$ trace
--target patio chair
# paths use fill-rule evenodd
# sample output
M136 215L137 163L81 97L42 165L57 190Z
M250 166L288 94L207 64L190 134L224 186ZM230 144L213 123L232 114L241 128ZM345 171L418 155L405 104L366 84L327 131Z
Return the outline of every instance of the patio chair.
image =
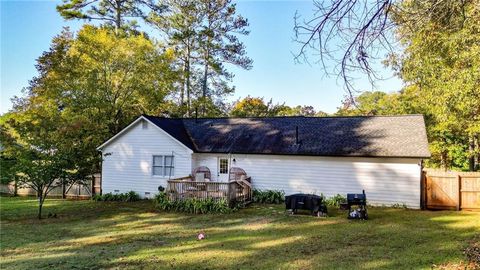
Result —
M211 173L209 168L205 166L198 166L200 167L196 167L192 172L192 175L193 181L197 181L201 182L206 181L210 181L211 177Z
M240 180L243 175L246 179L247 175L246 172L242 168L236 167L231 167L229 171L229 182L236 181Z

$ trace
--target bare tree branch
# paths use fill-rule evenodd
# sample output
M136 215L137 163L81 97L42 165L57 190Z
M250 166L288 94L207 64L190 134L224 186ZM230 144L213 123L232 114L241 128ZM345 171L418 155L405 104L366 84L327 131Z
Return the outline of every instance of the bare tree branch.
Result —
M296 12L294 29L295 35L295 41L300 44L299 52L295 54L295 61L300 62L307 62L311 52L317 53L319 57L317 63L321 64L326 74L339 76L349 96L353 97L357 91L354 85L355 75L362 74L366 75L372 84L381 77L376 73L372 63L385 56L379 54L394 50L391 44L396 41L391 38L390 32L394 29L394 25L390 18L390 13L394 7L394 0L377 0L373 1L363 0L332 0L331 2L313 1L316 11L311 19L302 21L300 15ZM333 68L328 66L328 62L336 63Z
M297 11L294 17L294 41L299 44L299 49L294 55L295 61L308 63L311 56L318 57L316 63L320 63L326 75L336 75L342 82L350 99L354 100L354 93L358 92L354 84L357 76L366 76L372 85L378 80L385 79L380 76L375 69L375 65L386 58L386 54L398 54L398 50L402 48L398 42L411 34L404 29L419 29L424 24L432 20L448 24L457 12L464 12L464 6L471 0L426 0L422 1L388 0L332 0L326 1L314 0L315 11L311 18L303 20ZM334 67L329 67L327 63L333 63ZM407 8L413 5L417 8ZM399 25L403 30L399 32Z

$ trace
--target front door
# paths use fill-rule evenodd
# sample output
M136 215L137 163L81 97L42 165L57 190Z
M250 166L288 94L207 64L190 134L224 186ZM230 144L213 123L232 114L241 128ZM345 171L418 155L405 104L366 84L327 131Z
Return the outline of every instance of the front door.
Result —
M218 161L217 170L218 181L224 182L228 182L229 178L229 161L228 157L218 157Z

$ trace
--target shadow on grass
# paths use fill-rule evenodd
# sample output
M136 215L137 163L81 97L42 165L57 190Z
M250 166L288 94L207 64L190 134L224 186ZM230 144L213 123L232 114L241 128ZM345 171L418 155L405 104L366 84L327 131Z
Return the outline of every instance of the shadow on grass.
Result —
M71 215L62 212L59 219L41 221L13 220L2 221L1 246L2 269L76 268L105 268L156 269L160 268L191 269L219 268L224 269L292 269L334 268L379 269L429 268L434 265L463 260L462 249L468 240L480 231L480 213L454 212L426 212L411 210L379 208L370 209L370 221L348 221L344 212L331 211L335 216L323 219L306 216L285 216L282 206L254 206L229 215L189 215L174 213L156 213L148 202L124 204L120 203L100 203L88 202L80 208L71 207L78 212ZM196 240L197 232L204 232L207 239L200 241Z

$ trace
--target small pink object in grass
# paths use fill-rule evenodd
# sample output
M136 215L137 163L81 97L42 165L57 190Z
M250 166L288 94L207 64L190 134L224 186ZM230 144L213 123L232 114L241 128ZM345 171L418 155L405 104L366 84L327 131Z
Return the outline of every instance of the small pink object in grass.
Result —
M205 234L203 233L199 233L197 237L199 241L200 240L203 240L205 238Z

